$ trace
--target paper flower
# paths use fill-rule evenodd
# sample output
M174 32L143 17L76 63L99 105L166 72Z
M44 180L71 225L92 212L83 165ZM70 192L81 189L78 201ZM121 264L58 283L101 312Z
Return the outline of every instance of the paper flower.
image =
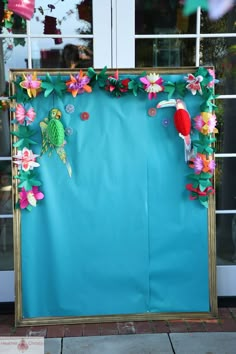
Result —
M117 69L114 75L115 76L109 76L107 79L105 87L105 90L108 91L114 95L118 97L120 97L123 93L127 92L129 88L128 87L130 80L129 78L123 79L122 81L119 77L119 73Z
M13 14L13 12L6 9L4 11L4 15L3 20L10 21L11 21L11 18Z
M158 75L160 74L151 73L142 78L141 76L140 81L144 84L144 88L147 93L148 91L148 97L150 100L154 98L156 98L158 92L164 91L164 87L163 84L164 80Z
M18 165L18 169L20 170L27 171L31 170L35 167L41 166L40 165L40 164L36 162L36 159L39 155L34 154L33 151L25 147L21 150L18 151L17 155L14 155L13 158L18 159L13 161L13 162Z
M69 92L71 92L73 97L76 97L77 95L85 92L90 93L92 92L92 88L87 84L90 82L90 78L85 74L84 74L82 70L80 70L79 74L75 75L77 76L70 75L70 81L69 79L66 83L68 93Z
M19 193L19 200L20 208L22 209L26 209L30 210L33 208L31 207L36 207L37 201L42 199L44 198L44 194L43 193L39 191L37 186L33 186L32 189L33 190L26 191L24 187L23 187Z
M193 95L197 95L196 94L198 91L202 96L202 91L201 84L199 84L203 81L203 77L200 75L196 76L196 77L192 74L188 74L188 75L189 76L185 77L185 81L186 80L188 84L186 86L187 89L190 90Z
M40 81L37 77L37 75L35 72L32 74L26 74L28 75L23 74L23 76L24 80L20 82L20 86L28 91L27 92L27 93L30 98L35 97L36 97L41 85L41 79Z
M200 203L205 207L207 208L208 206L208 199L209 195L211 195L215 193L214 187L210 186L207 187L203 190L202 191L199 187L195 188L194 187L192 184L187 184L185 188L191 192L190 199L191 200L199 199Z
M196 157L190 161L190 167L194 168L194 170L196 174L200 174L201 172L208 173L213 173L216 165L214 159L213 161L212 155L207 156L203 154L197 153Z
M26 125L27 125L31 124L34 120L36 116L36 112L34 111L33 107L32 107L27 110L26 110L24 106L20 104L17 104L16 109L16 114L15 112L16 119L19 124L23 124L26 123Z
M88 120L89 118L89 113L87 112L82 112L80 115L81 120Z
M201 114L194 118L195 124L195 129L196 129L204 135L207 135L211 133L218 133L218 129L216 128L215 128L217 123L216 116L216 115L209 112L201 112Z
M219 82L220 81L215 78L215 70L213 69L207 69L209 74L212 76L212 81L209 82L207 86L210 88L214 87L215 84Z

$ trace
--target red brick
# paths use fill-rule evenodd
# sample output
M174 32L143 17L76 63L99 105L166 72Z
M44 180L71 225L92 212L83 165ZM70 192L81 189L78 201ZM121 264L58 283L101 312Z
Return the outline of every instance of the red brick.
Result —
M158 320L160 321L152 321L152 326L154 334L155 333L169 333L170 331L170 329L167 322L163 320Z
M6 324L0 324L0 336L7 336L11 335L13 328L10 326Z
M14 319L15 321L14 316L15 315L1 315L0 318L0 324L9 324L14 325Z
M206 320L202 320L202 322L212 324L218 324L219 322L219 320L217 319L204 319Z
M207 333L208 332L221 332L222 330L221 324L217 321L218 322L205 322L204 325Z
M117 335L118 333L118 328L117 323L103 323L99 326L101 326L100 331L101 329L101 335Z
M14 336L28 336L29 330L30 332L30 327L17 327L19 328L14 328L12 334Z
M100 335L100 325L96 323L97 324L85 324L83 327L83 336L96 336Z
M138 334L147 333L152 333L152 327L150 322L142 321L144 322L135 322L134 324L135 328L135 332Z
M199 322L189 322L188 320L187 325L189 333L190 332L205 332L206 330L206 329L203 323L201 322L203 321Z
M181 333L188 332L188 328L185 322L183 321L168 321L169 327L171 333Z
M236 330L236 320L234 319L223 319L221 322L221 330L225 332L235 332Z
M134 322L120 322L122 323L118 323L118 328L119 334L133 334L135 333L135 329Z
M229 308L219 308L218 311L218 317L222 319L223 318L233 319L232 318L232 314Z
M83 325L81 324L77 324L79 325L66 325L65 328L64 336L67 337L81 337L83 334Z
M54 325L52 326L48 326L47 331L47 338L59 338L64 337L64 325Z
M46 337L47 335L47 327L45 326L40 327L38 326L33 326L35 327L31 327L28 334L30 336L42 337Z
M230 312L232 313L233 317L236 317L236 308L232 307L234 308L229 308Z

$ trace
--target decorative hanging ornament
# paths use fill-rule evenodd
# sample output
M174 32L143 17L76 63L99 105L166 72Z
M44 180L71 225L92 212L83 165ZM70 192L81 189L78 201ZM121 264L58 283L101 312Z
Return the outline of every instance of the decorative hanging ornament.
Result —
M176 111L174 115L174 122L176 130L179 132L179 136L184 140L185 152L185 159L186 163L191 157L191 139L190 135L191 129L191 119L189 114L183 101L179 99L170 99L169 101L163 100L165 101L162 101L157 104L157 108L170 107L175 107Z
M57 23L57 19L55 17L49 16L45 16L44 23L44 34L57 34L57 29L56 27Z
M9 10L14 12L16 14L27 20L29 20L33 17L35 5L35 0L8 0L8 5L7 5Z
M67 155L64 146L66 144L65 137L65 130L63 125L61 121L60 121L62 114L60 110L56 108L52 108L49 113L49 117L40 122L40 126L42 134L42 148L41 155L48 152L50 156L54 149L57 154L61 160L66 166L68 171L69 176L71 177L72 171L70 164L67 159Z

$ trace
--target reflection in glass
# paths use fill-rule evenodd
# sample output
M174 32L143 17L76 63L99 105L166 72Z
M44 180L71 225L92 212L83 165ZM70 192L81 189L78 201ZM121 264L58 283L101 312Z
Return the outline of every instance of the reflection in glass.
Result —
M59 45L55 45L50 38L32 40L32 68L87 68L93 65L93 39L78 38L80 39L71 38L67 38L63 39L63 43ZM68 60L69 62L72 57L76 64L74 67L65 64L65 61L63 60L64 54L64 49L68 47L69 45ZM77 55L77 59L75 58Z
M10 155L11 152L10 147L10 134L9 123L8 110L0 110L0 156L5 157L11 156ZM1 165L1 161L0 163Z
M216 72L216 76L219 81L215 88L217 94L236 94L236 38L216 37L218 38L205 38L201 39L200 52L201 50L201 59L200 64L214 66Z
M236 158L231 157L229 158L216 158L215 184L216 190L216 210L236 210L236 186L235 182L236 170ZM217 214L216 221L216 228L217 250L218 260L219 264L225 264L236 263L236 215L232 214Z
M217 265L229 265L236 264L236 214L217 214L216 219L216 226L217 260Z
M14 42L11 50L7 57L7 59L5 62L5 75L6 81L9 81L9 70L13 68L20 69L24 68L23 69L27 67L27 43L24 38L17 38L17 43L14 38Z
M135 56L136 60L135 67L156 67L161 66L168 67L193 66L195 61L195 39L136 39L135 44Z
M217 99L216 102L217 108L216 112L217 120L217 127L219 132L216 136L217 139L216 144L216 153L236 153L236 147L235 134L234 134L236 127L235 118L236 103L236 99Z
M12 214L12 192L11 173L11 166L10 161L0 161L0 215L5 214Z
M236 15L236 5L234 6L233 6L231 10L225 15L216 21L214 21L210 20L207 12L203 11L202 10L201 17L201 33L231 33L235 32L236 27L235 23Z
M40 0L36 0L35 5L35 13L33 18L31 21L31 30L32 34L57 34L66 35L87 34L92 34L93 30L92 15L92 0L88 0L80 1L76 0L64 1L55 1L49 6L47 2L43 2ZM57 44L57 40L55 40L55 44Z
M11 218L0 218L0 271L13 270L13 219Z
M219 210L236 210L236 185L235 181L236 171L236 157L227 157L223 158L216 158L216 170L215 174L216 182L216 208Z
M196 13L188 17L183 16L183 5L180 4L180 1L166 0L151 0L147 1L139 0L135 0L135 34L150 34L181 33L195 33L196 29Z

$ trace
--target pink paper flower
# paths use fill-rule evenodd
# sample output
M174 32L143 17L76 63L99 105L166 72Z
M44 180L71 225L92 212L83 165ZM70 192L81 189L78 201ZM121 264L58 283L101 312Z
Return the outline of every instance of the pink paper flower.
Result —
M33 107L32 107L27 110L25 108L22 104L17 104L16 109L16 114L15 112L16 119L19 124L23 124L26 123L26 125L30 125L34 120L36 116L36 112L34 111Z
M21 87L27 90L27 93L30 98L35 97L36 97L41 85L41 79L40 81L37 77L37 75L35 72L32 74L26 74L28 75L23 74L23 77L24 79L20 84Z
M200 83L203 81L203 77L200 75L196 77L192 74L188 74L188 76L184 78L187 82L188 83L186 87L189 91L190 90L193 95L197 95L196 94L198 91L201 95L202 94L202 90L201 85Z
M213 173L214 170L216 165L211 155L207 157L203 154L198 153L195 158L191 160L192 165L189 166L195 169L194 170L196 174L200 174L201 172L208 173Z
M144 84L144 88L147 93L148 91L148 99L152 100L150 99L156 98L158 92L160 92L164 90L164 88L163 84L164 80L158 75L160 74L151 73L142 78L141 76L140 81Z
M215 70L213 69L207 69L209 73L212 77L213 78L212 81L209 82L207 86L210 88L214 87L215 84L219 82L220 81L215 78Z
M211 133L218 133L218 130L219 129L215 128L217 123L216 116L216 115L209 112L201 112L201 114L194 118L195 124L195 128L204 135L207 135Z
M20 193L19 194L19 199L20 207L21 209L25 209L30 206L31 206L35 207L37 203L37 200L40 200L44 198L44 194L43 193L39 191L37 186L33 186L31 191L26 191L24 187L22 189Z
M14 160L13 162L18 165L18 169L20 170L27 171L31 170L35 167L41 166L40 165L40 164L36 162L36 159L39 155L34 154L33 151L28 149L29 148L24 147L23 150L19 150L17 154L12 157L18 160Z

